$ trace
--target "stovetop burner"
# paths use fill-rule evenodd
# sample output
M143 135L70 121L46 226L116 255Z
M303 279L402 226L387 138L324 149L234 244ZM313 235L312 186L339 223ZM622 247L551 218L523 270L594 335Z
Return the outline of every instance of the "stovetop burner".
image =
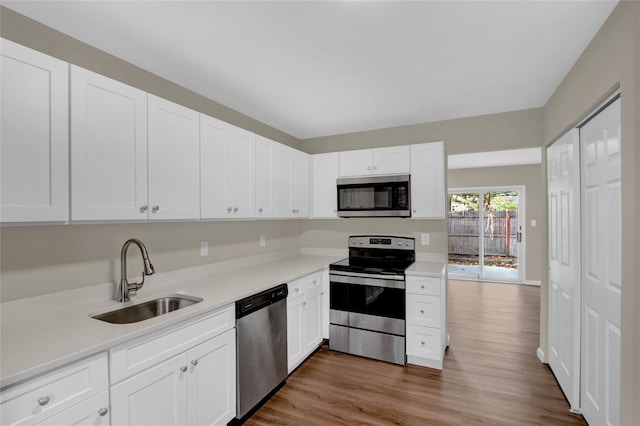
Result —
M340 261L330 264L330 270L382 275L403 275L405 270L414 262L415 258L414 246L415 242L413 238L379 236L351 236L349 239L349 257Z

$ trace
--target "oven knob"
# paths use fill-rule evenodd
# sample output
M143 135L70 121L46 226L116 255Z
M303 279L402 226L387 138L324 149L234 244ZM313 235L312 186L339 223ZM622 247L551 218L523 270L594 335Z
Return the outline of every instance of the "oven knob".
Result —
M400 241L398 242L398 246L402 246L403 243Z
M354 239L352 239L351 242L352 245L356 244L356 240Z
M358 244L364 244L364 240L362 239L361 238L358 242L360 243Z

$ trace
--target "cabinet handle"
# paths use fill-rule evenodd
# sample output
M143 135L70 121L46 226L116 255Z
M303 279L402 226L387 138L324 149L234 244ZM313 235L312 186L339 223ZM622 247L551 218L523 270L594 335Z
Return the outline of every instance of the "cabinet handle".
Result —
M316 285L317 283L317 279L313 279L315 280L312 280L312 284Z
M370 171L371 169L370 165L369 167L368 165L367 170Z
M108 413L108 409L106 408L101 408L98 410L98 414L103 417L104 416Z
M152 213L156 213L159 209L159 205L155 205L157 206L153 206L152 209Z
M295 289L295 292L299 292L299 288L297 286Z
M425 285L421 285L420 288L424 290L425 289Z
M306 301L301 304L304 306L306 306L307 301L306 303Z
M148 206L146 205L142 206L141 206L139 210L141 214L142 213L143 213L148 210Z
M378 169L376 165L375 167L374 165L373 170L377 170Z
M326 293L323 291L322 290L321 295L324 295Z
M424 315L424 310L422 309L421 308L420 313Z
M261 208L259 208L258 211L258 213L262 213L263 209Z
M417 213L417 210L416 209L412 209L412 210L413 213Z
M185 372L187 371L187 366L182 366L181 368L180 366L180 371L184 373Z
M234 207L233 209L234 213L237 213L238 209L238 207Z
M227 207L227 209L226 209L229 214L232 210L232 207Z
M43 396L39 398L38 399L38 403L40 406L44 406L48 404L50 400L51 399L47 396Z
M195 366L198 364L198 360L196 359L195 359L191 361L191 363L194 367Z
M421 345L424 346L425 345L425 341L421 341Z

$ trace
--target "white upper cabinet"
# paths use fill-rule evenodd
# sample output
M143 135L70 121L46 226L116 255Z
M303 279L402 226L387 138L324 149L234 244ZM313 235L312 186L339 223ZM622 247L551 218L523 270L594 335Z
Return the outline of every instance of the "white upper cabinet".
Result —
M339 156L340 160L339 167L341 177L374 175L407 174L410 172L410 150L409 146L396 146L390 147L340 152Z
M255 146L255 217L259 219L262 218L272 218L277 216L276 203L276 176L275 172L276 162L276 149L279 144L275 142L258 135L256 135Z
M262 166L258 165L256 189L258 193L258 187L262 185L264 194L257 193L257 197L265 200L257 203L258 211L256 217L305 218L309 216L309 158L308 154L294 149L286 145L267 140L262 137L263 141L272 142L261 149L266 158L260 158L257 162L266 162ZM271 172L272 182L260 182L260 173L267 180L267 165L271 158L273 168ZM265 211L259 212L263 204L268 205L268 201L273 201L274 210L267 216ZM267 184L271 184L272 194L270 199Z
M437 219L445 219L445 214L446 194L444 160L444 142L430 143L411 145L411 186L412 218Z
M147 185L147 93L135 88L79 67L71 65L71 219L75 221L104 220L146 220L148 216Z
M201 218L213 219L218 218L238 219L243 218L251 218L255 216L254 201L255 169L254 154L255 134L217 119L201 114L200 119L200 162L201 184Z
M292 154L292 149L285 145L276 142L275 157L275 190L276 212L276 217L284 218L293 216L293 212L291 194L291 182L292 164L291 160Z
M0 86L1 90L0 159L0 222L26 222L67 221L69 217L68 107L68 64L59 60L7 40L1 39Z
M317 218L337 218L337 189L336 182L339 175L339 156L337 152L332 153L311 155L312 179L312 194L313 198L312 207L312 217Z
M200 214L199 131L199 113L190 109L148 93L148 139L149 219L154 220L198 219Z

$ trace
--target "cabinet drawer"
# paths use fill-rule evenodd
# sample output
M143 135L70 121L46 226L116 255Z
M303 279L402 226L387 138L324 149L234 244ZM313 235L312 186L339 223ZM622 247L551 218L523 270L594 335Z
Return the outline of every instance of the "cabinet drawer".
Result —
M407 324L432 327L440 327L441 303L440 297L409 294L407 296L406 317Z
M441 292L441 282L439 278L431 277L426 277L408 276L406 284L406 292L414 294L421 294L435 296L440 296Z
M288 284L288 298L291 299L295 298L302 295L304 290L303 281L303 279L298 279L289 283Z
M321 273L317 272L309 275L303 278L304 282L304 290L305 294L311 292L320 291L322 287Z
M436 360L440 360L442 356L441 339L441 330L437 328L417 326L413 325L407 325L406 332L406 350L408 355Z
M0 424L4 425L25 424L33 424L59 413L64 410L101 392L108 388L108 365L106 352L93 357L62 368L18 386L4 391L0 395Z
M235 323L235 305L231 304L199 318L182 323L177 326L130 341L110 349L110 375L112 384L144 370L192 347L206 340L214 337L234 327Z
M109 392L106 390L101 393L64 411L37 424L39 426L81 425L102 426L107 426L110 424L109 401Z

